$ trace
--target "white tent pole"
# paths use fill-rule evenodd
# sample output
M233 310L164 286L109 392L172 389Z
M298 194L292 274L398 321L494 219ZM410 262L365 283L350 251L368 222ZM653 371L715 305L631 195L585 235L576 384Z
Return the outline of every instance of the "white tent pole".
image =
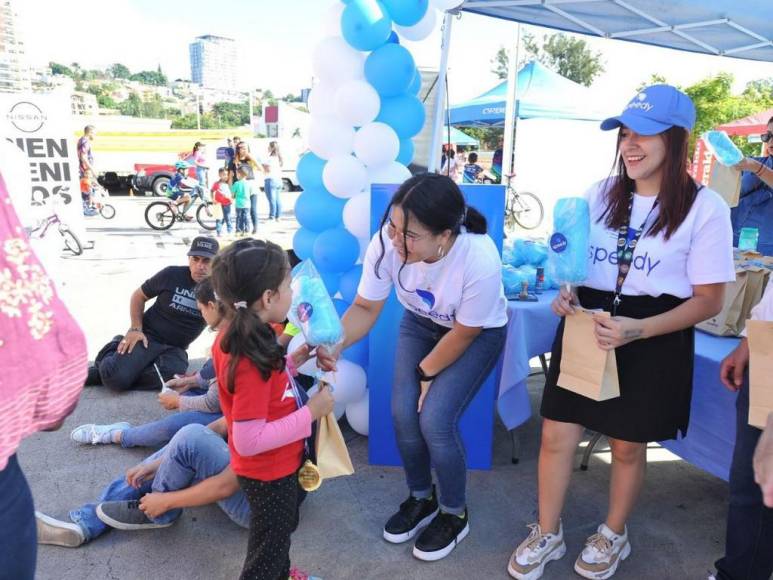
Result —
M446 108L445 98L446 94L448 57L449 53L452 23L454 19L455 15L447 12L444 15L441 50L441 56L436 87L436 100L433 120L430 153L428 167L428 171L439 173L440 169L439 161Z
M521 23L517 23L516 30L516 39L515 44L511 49L509 53L509 61L506 98L505 115L505 125L503 143L503 148L502 171L503 176L514 172L514 165L513 154L515 146L515 129L517 121L516 116L517 95L518 87L518 71L520 51ZM506 183L508 181L503 177L502 183Z

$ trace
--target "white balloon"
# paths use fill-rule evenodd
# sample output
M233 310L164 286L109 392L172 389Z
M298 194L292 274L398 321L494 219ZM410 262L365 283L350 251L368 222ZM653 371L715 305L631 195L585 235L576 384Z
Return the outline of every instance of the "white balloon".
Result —
M369 168L369 176L371 184L401 184L411 176L410 170L404 165L398 162L394 161L385 165L372 169Z
M420 41L426 38L432 33L435 28L436 22L436 11L431 7L429 7L424 16L418 23L410 27L395 26L397 33L406 40L415 41Z
M349 155L352 151L355 132L353 127L333 117L312 117L308 134L309 148L320 158L328 160L336 156Z
M338 88L333 101L335 111L338 117L355 127L360 127L373 121L379 113L381 104L377 91L367 82L363 80L352 80L344 83Z
M361 127L354 136L354 153L368 168L382 166L397 159L400 149L400 141L396 132L387 124L380 122L373 122Z
M366 389L367 379L367 375L362 367L344 359L340 359L337 363L337 371L328 373L323 376L324 380L333 386L333 396L336 402L347 404L357 401L364 395Z
M336 86L346 81L364 78L364 54L354 49L341 36L333 36L324 39L315 46L312 55L312 68L314 76L323 81L331 83Z
M346 229L358 239L369 239L370 229L370 219L371 197L369 192L362 192L349 199L344 207L343 214L343 222Z
M456 8L460 6L464 3L464 0L430 0L430 4L439 10L444 11L450 10Z
M322 31L324 36L339 36L341 33L341 18L346 5L341 2L335 2L328 10L323 19Z
M346 417L349 424L356 433L367 437L369 433L369 390L366 389L364 396L359 400L346 406Z
M324 166L322 175L323 183L328 191L334 196L342 198L350 198L361 192L368 182L368 172L364 164L354 156L346 154L330 158L328 162Z
M335 98L337 90L331 83L321 82L315 85L311 91L308 98L308 108L311 115L316 117L323 116L333 117L336 115Z
M319 368L316 365L316 357L312 357L306 362L298 368L298 373L310 376L314 376ZM306 343L305 338L301 333L292 338L287 348L287 353L292 353Z

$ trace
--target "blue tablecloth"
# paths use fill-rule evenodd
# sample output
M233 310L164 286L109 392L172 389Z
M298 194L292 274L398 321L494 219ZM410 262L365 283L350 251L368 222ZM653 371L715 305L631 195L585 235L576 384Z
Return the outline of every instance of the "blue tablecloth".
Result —
M693 393L688 434L684 439L662 442L663 446L692 464L722 479L728 479L735 437L735 394L727 390L719 381L719 366L722 360L738 343L738 339L715 337L696 330L696 350ZM550 352L559 318L552 313L550 305L557 292L552 290L540 296L539 302L527 302L509 301L508 307L509 322L497 403L499 415L509 430L524 423L533 414L525 382L530 372L529 359Z

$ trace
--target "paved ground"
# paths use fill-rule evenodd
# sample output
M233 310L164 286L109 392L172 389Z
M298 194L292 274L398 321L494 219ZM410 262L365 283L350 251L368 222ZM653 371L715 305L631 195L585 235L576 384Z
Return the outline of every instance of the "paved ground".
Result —
M512 465L510 436L500 424L495 433L494 470L469 474L470 535L449 558L431 565L411 558L409 545L393 546L380 539L381 525L406 495L401 470L367 464L367 440L343 426L357 474L327 483L303 505L300 528L293 538L292 556L294 563L327 579L444 579L485 580L506 577L507 558L536 515L536 463L539 441L539 422L534 418L518 430L522 441L520 464ZM37 577L46 580L81 580L163 578L170 580L237 578L246 547L246 532L234 526L215 506L188 510L172 528L142 532L111 532L78 550L40 546ZM630 523L633 552L616 577L635 580L702 579L722 550L727 493L725 483L690 466L653 447L642 501ZM95 218L88 223L97 236L95 249L78 258L63 259L60 270L69 304L89 336L90 356L114 333L127 327L128 294L144 279L164 265L184 262L185 244L198 233L195 227L177 227L167 234L151 233L142 221L143 199L116 199L119 214L114 223ZM163 416L152 393L113 394L100 388L86 388L78 408L59 432L34 435L21 445L19 456L33 490L37 508L59 518L81 503L96 500L102 486L145 456L146 452L109 447L78 447L67 438L70 430L83 422L125 420L137 424ZM601 446L588 472L576 472L564 519L569 552L565 558L547 568L546 579L573 578L572 565L584 539L605 516L609 452ZM264 227L264 234L287 246L295 226L291 219ZM213 335L206 333L192 347L193 364L200 364ZM537 374L529 382L534 405L538 404L542 379Z

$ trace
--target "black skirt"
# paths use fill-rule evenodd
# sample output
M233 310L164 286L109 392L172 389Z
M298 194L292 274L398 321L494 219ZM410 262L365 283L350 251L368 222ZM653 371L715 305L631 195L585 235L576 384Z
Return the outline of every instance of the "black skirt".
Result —
M562 388L558 384L560 370L564 321L562 320L557 330L552 349L552 355L541 406L541 416L552 420L579 424L589 429L617 439L633 442L646 442L674 439L680 431L684 436L688 428L692 389L694 356L694 328L646 339L636 340L615 350L621 396L616 398L598 402ZM667 294L656 298L648 296L623 296L617 310L618 316L640 319L657 315L671 310L686 301ZM581 287L577 291L581 305L588 309L602 309L611 313L613 293Z

